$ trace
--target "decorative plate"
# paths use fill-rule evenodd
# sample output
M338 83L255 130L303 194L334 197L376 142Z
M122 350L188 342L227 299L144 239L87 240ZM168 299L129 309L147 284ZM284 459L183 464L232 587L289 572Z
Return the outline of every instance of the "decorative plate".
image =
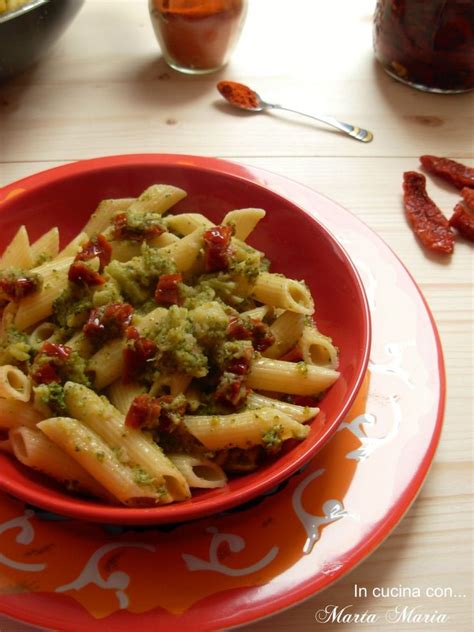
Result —
M115 631L213 630L247 623L287 608L329 586L366 557L384 540L409 508L425 478L440 435L445 395L445 381L441 346L433 319L416 283L393 253L370 229L337 204L303 186L266 171L209 158L180 157L190 164L244 177L272 189L313 214L339 239L356 265L363 280L370 305L373 331L371 357L365 382L350 413L328 445L299 473L258 499L235 509L189 524L137 528L97 525L76 521L40 511L2 493L0 497L0 612L26 622L60 630ZM4 190L3 199L26 185L24 180ZM163 156L163 161L176 160L177 156Z

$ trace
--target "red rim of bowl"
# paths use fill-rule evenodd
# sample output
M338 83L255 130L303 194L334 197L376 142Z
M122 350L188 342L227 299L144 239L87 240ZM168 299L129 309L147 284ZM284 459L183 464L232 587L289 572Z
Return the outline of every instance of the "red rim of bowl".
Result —
M229 509L257 497L292 475L313 457L327 442L335 432L352 405L360 388L368 366L371 340L370 312L363 285L358 272L349 256L337 240L316 218L299 206L275 192L269 192L293 207L297 212L310 218L332 244L351 272L359 301L363 308L363 335L364 345L361 352L362 358L345 402L337 414L326 425L313 444L302 454L284 467L278 467L278 461L256 481L249 485L225 495L206 499L204 495L195 505L187 501L151 508L130 508L88 504L78 504L76 498L52 499L46 491L29 494L26 486L17 487L17 483L0 478L0 488L18 498L49 511L70 517L93 522L131 525L176 523L194 520ZM197 165L194 161L206 161L205 157L176 154L126 154L83 160L52 168L11 183L0 190L5 195L16 189L52 183L70 176L112 167L122 167L128 165L153 165L180 166L197 171L222 174L261 189L269 190L254 181L228 171L235 163L209 157L212 166Z

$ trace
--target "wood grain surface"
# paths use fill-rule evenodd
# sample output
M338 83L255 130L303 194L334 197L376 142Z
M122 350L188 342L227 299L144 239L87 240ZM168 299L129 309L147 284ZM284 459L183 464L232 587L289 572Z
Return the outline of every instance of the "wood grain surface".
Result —
M192 78L174 72L165 65L150 26L146 0L88 0L69 31L38 66L0 88L0 185L43 169L77 159L118 153L165 152L219 156L261 167L297 180L339 202L375 230L399 256L419 284L435 316L444 347L448 381L448 396L443 435L430 474L413 507L385 543L369 558L336 585L288 611L246 627L253 632L331 630L442 630L448 632L466 632L472 629L473 516L472 511L473 276L472 245L459 241L452 259L444 263L422 251L408 227L401 206L401 172L417 168L419 154L428 153L450 156L473 165L473 93L451 96L426 94L406 87L388 78L373 58L371 25L374 0L290 0L250 0L249 16L239 45L227 69L209 77ZM444 624L338 624L316 624L313 614L327 604L356 606L354 611L383 614L401 599L369 596L376 587L449 587L457 597L405 599L404 603L420 606L420 611L446 613L450 620ZM323 111L372 130L376 137L370 145L358 143L321 125L281 113L251 115L233 110L220 99L214 85L222 78L238 80L255 88L266 99L311 112ZM429 191L448 215L459 196L443 184L429 180ZM0 632L23 632L34 629L0 616ZM369 597L354 599L354 584L367 587Z

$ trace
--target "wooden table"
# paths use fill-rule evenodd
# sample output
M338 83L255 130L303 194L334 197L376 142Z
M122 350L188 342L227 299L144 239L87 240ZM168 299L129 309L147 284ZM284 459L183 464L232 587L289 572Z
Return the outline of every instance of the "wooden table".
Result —
M377 586L415 586L428 575L433 586L452 587L454 594L467 594L466 599L423 598L415 602L425 611L447 612L451 621L439 629L459 632L471 630L472 514L472 249L467 243L457 243L454 257L445 265L423 252L408 227L401 207L401 173L417 167L420 153L445 155L468 162L473 159L473 95L431 96L405 87L386 76L373 57L371 41L372 0L317 2L310 0L251 0L247 24L230 66L215 76L195 78L177 74L165 65L151 29L145 0L89 0L71 28L40 66L0 89L0 185L46 168L82 158L132 152L168 152L219 156L268 169L299 181L339 202L368 224L392 247L419 283L435 315L444 346L449 388L444 431L432 470L414 506L388 540L365 562L331 589L286 612L248 627L255 632L290 629L305 632L315 629L314 612L324 604L352 604L354 585ZM369 145L360 144L327 128L283 114L248 117L224 107L214 87L217 79L231 78L254 86L265 98L310 111L322 110L373 130L376 139ZM443 209L452 210L458 196L447 187L430 182L430 190ZM395 597L359 599L360 611L383 612L397 603ZM0 617L1 632L27 630L25 626ZM348 624L344 628L376 631L390 628L390 624L364 625ZM403 630L420 629L424 626L405 624ZM328 632L338 625L323 626Z

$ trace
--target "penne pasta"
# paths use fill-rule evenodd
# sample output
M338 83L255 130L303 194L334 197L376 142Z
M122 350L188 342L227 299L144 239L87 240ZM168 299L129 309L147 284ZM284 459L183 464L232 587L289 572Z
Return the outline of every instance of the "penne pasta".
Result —
M0 270L8 268L15 268L28 270L34 266L34 260L30 248L28 233L25 226L21 226L11 241L6 248L3 254L0 258Z
M44 416L38 412L28 403L15 399L8 399L0 398L0 428L12 429L21 426L26 426L32 428L36 428L38 422L45 418Z
M150 212L162 215L168 211L173 206L186 197L187 193L182 189L170 185L158 184L154 184L147 188L137 199L133 201L128 209L134 213L139 213Z
M90 389L77 383L67 382L64 388L65 401L70 414L84 423L95 432L112 448L125 454L128 461L141 468L153 479L155 485L164 486L171 499L182 500L189 496L189 488L183 476L163 453L160 447L148 439L138 430L126 426L124 416L110 404L106 402Z
M270 358L278 358L282 356L295 346L298 341L301 337L304 327L304 315L296 312L289 311L285 311L270 325L270 330L276 341L267 349L263 353L264 356Z
M108 387L107 392L107 396L111 404L124 415L126 415L134 399L138 396L144 393L146 389L140 384L132 382L133 383L123 384L119 379Z
M301 439L307 436L310 428L302 425L286 414L272 407L268 407L227 415L185 416L184 422L189 432L194 436L208 449L215 450L238 447L239 448L249 448L255 445L263 445L272 439L274 434L278 434L277 440L282 441L291 438Z
M73 257L54 262L50 262L31 270L42 278L43 284L41 290L26 297L19 304L14 323L16 328L21 331L35 324L51 315L54 301L58 296L68 285L68 270L73 261Z
M135 200L135 198L118 198L116 199L109 199L101 201L94 213L93 213L83 229L83 233L87 234L89 238L96 234L101 233L110 225L114 216L119 213L127 211Z
M45 321L36 326L34 330L29 334L30 343L35 346L39 346L43 342L52 338L58 330L58 326L51 322Z
M301 282L291 279L289 279L282 275L265 272L262 272L258 277L252 290L252 296L258 301L270 305L302 314L311 315L314 311L314 303L308 288Z
M248 310L241 312L240 316L244 318L250 318L259 320L263 320L272 310L271 306L263 305L258 307Z
M69 418L50 418L39 423L38 427L46 434L48 438L77 463L115 498L122 503L129 506L149 506L168 501L168 496L157 486L147 482L145 474L139 477L135 475L132 468L122 463L108 444L95 433L75 419Z
M188 272L193 266L195 264L200 251L203 245L203 232L202 228L197 228L177 242L171 244L160 249L160 252L168 255L174 262L178 271L181 272Z
M318 407L301 406L293 404L280 400L266 396L256 392L251 392L247 398L247 406L251 409L265 408L272 407L288 415L298 422L303 423L312 419L320 412Z
M86 232L81 232L72 240L58 253L54 260L57 261L67 258L71 257L75 257L89 239L89 238Z
M195 488L209 489L222 487L227 483L227 478L221 467L211 460L187 454L169 454L168 457L184 476L189 486Z
M88 368L94 375L94 385L99 391L117 380L122 376L124 365L123 351L126 347L126 341L122 339L116 339L107 343L90 359ZM161 308L157 308L151 312L134 324L138 332L145 336L151 331L158 326L159 322L165 318L167 313L165 309Z
M254 229L257 224L265 217L265 212L263 209L253 208L242 209L234 210L226 214L222 221L222 225L229 225L233 227L234 231L234 237L244 242Z
M306 326L298 343L298 347L301 352L303 359L306 363L337 369L338 365L338 353L330 338L322 334L314 327Z
M30 252L33 259L34 265L39 265L44 260L49 260L53 259L58 255L59 249L59 231L56 226L49 231L41 236L38 240L33 243L30 248Z
M247 385L251 388L258 390L271 391L282 393L300 395L315 395L329 388L339 377L339 373L332 369L307 364L303 362L294 363L285 361L262 358L253 361L247 380Z
M47 437L40 429L23 426L18 426L10 431L10 438L12 453L24 465L36 470L53 478L66 485L69 490L84 492L90 495L111 500L104 488L91 475Z
M17 400L21 402L26 402L30 400L31 394L31 383L29 379L21 370L14 366L10 365L0 366L0 398L3 398Z
M202 229L205 230L214 226L214 224L207 218L203 215L198 213L182 213L177 215L168 215L164 220L166 225L169 230L182 236L188 235L198 229Z

